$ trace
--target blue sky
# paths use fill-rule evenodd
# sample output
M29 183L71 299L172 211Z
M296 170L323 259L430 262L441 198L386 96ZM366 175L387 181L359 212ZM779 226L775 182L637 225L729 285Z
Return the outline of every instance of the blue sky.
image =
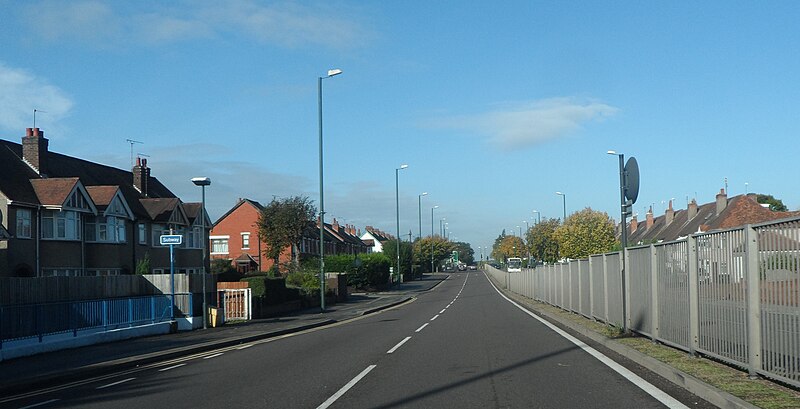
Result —
M305 195L318 200L317 79L333 67L345 72L324 82L325 194L326 219L395 232L395 167L410 165L400 173L400 221L402 234L418 231L418 194L429 192L422 200L423 234L430 234L432 206L437 205L435 219L446 218L451 238L487 247L503 229L515 230L540 211L542 217L561 217L564 191L568 213L589 207L618 218L618 160L605 152L611 149L638 158L642 183L634 211L642 217L651 204L659 216L673 197L675 209L685 209L687 198L706 204L727 182L730 196L748 191L775 195L794 211L800 209L798 171L800 116L800 3L789 1L754 2L561 2L523 1L485 2L375 1L273 2L0 1L0 138L18 142L38 108L37 126L45 130L54 151L128 169L131 149L126 139L138 140L133 152L147 155L152 173L185 201L199 201L199 190L188 181L195 175L213 179L206 199L212 218L220 216L242 196L267 203L275 196Z

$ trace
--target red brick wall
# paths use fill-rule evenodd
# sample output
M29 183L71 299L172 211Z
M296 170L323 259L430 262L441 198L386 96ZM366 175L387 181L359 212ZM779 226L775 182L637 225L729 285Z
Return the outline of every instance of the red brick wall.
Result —
M211 232L211 236L229 236L228 247L228 255L218 254L212 254L211 259L223 259L227 258L233 260L245 253L250 254L258 263L259 259L259 247L262 252L260 271L267 271L273 266L273 260L269 259L265 254L266 248L265 244L260 241L258 234L257 224L259 216L259 210L250 204L245 202L228 215L212 228ZM250 232L250 249L242 249L242 232ZM291 254L288 249L281 254L280 261L287 262L291 260Z

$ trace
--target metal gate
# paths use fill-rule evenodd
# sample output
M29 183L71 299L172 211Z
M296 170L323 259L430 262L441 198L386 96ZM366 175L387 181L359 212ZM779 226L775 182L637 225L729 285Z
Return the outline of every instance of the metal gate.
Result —
M245 288L243 289L228 289L220 290L221 293L222 291L225 321L238 320L248 320L252 319L251 299L251 288Z

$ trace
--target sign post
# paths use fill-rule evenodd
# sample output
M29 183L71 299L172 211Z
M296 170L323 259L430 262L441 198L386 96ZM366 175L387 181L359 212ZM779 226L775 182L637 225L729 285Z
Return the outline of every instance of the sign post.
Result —
M171 319L175 319L175 293L174 270L174 245L181 245L183 236L181 235L160 235L160 244L164 246L168 245L170 249L170 270L171 292Z

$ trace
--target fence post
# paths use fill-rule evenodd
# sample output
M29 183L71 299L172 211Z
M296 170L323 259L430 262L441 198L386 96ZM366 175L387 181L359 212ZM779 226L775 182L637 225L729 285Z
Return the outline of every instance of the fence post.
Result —
M578 289L578 314L582 314L582 285L581 268L581 264L579 260L577 263Z
M697 255L697 238L693 235L687 236L687 253L689 304L689 333L690 337L689 344L689 351L692 356L697 356L697 349L699 349L699 335L700 331L699 320L699 285Z
M603 253L603 283L604 299L603 297L604 303L604 322L607 323L609 322L608 311L608 276L607 255Z
M567 264L568 285L569 301L569 311L574 311L574 302L572 294L573 293L572 289L573 289L572 275L573 263L572 261L568 261Z
M593 319L595 315L594 310L594 289L593 285L594 281L593 276L593 269L592 256L589 256L588 262L589 272L588 270L589 282L589 306L590 318Z
M659 314L658 279L657 248L652 243L650 246L650 260L651 282L651 319L652 323L651 334L653 342L657 342L659 337Z
M625 269L624 279L622 283L623 290L623 327L629 331L631 327L631 310L630 293L631 295L630 278L631 274L629 272L630 258L629 253L627 248L623 248L621 253L620 265L621 269L618 274L622 275L622 269ZM623 264L623 260L627 261L627 264Z
M758 373L762 368L761 352L762 348L761 341L761 308L760 285L760 275L758 259L758 233L749 224L745 226L745 239L746 245L745 262L746 260L745 272L747 281L746 292L747 316L746 323L748 342L748 374L751 379L758 377Z

